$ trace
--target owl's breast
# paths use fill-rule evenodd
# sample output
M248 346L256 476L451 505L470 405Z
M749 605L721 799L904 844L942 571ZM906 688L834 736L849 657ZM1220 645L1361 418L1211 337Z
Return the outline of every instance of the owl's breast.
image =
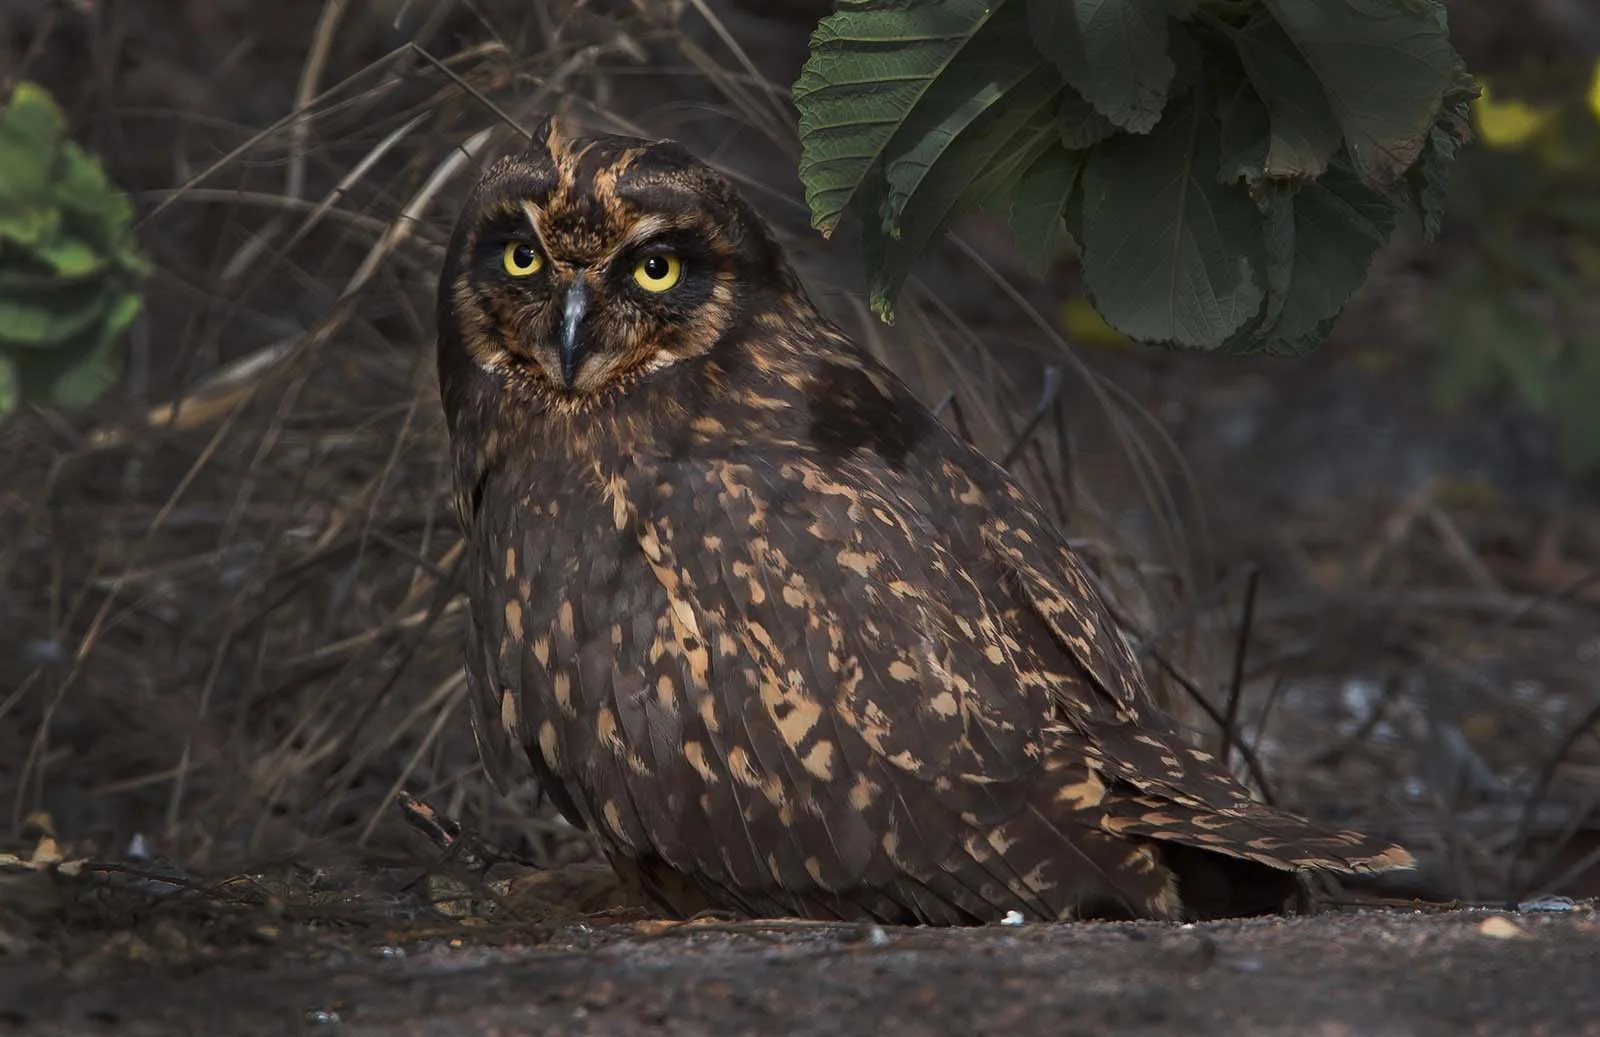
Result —
M596 467L555 471L529 466L514 477L487 480L474 525L468 593L488 694L478 694L480 727L496 727L529 758L537 775L588 827L623 844L646 841L632 803L638 787L654 786L663 769L678 760L685 696L681 681L662 682L661 676L679 660L665 657L666 645L674 644L673 609L630 523L620 521L615 499ZM662 803L663 817L676 812L683 805Z

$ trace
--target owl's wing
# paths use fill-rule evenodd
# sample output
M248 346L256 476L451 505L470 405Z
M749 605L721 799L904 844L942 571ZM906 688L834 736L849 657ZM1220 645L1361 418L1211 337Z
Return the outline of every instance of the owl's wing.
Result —
M1412 866L1412 858L1405 850L1354 831L1330 829L1256 801L1212 755L1188 744L1169 717L1149 702L1138 665L1092 586L1082 560L1028 504L1009 479L995 472L989 482L1011 502L1003 517L991 517L980 524L984 541L1008 569L1037 631L1033 644L1053 646L1077 664L1082 678L1062 683L1056 697L1068 725L1060 734L1064 747L1086 753L1098 771L1122 786L1122 794L1107 799L1105 827L1121 834L1173 842L1281 868L1321 867L1350 873Z
M942 507L872 456L826 464L802 451L780 460L769 450L745 460L676 459L608 487L619 531L632 533L662 593L663 626L620 651L648 659L645 695L613 694L618 745L641 759L667 794L662 810L638 809L620 818L622 834L759 910L826 911L829 897L841 898L838 913L953 921L998 917L1011 908L1052 918L1088 899L1124 902L1141 914L1174 904L1167 875L1102 828L1094 810L1078 816L1039 805L1054 684L1014 632L1014 619L960 539L933 520ZM660 739L662 688L678 703L670 738ZM1088 781L1087 759L1055 761Z

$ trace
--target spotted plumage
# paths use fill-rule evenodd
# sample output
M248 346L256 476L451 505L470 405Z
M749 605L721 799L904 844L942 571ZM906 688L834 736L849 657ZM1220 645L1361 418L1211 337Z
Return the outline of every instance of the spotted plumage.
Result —
M458 509L469 540L470 673L477 738L493 774L530 770L567 817L595 833L616 865L676 914L714 906L750 914L936 923L1115 916L1181 917L1274 910L1295 893L1295 870L1373 871L1410 865L1407 852L1262 806L1152 705L1139 670L1064 539L1010 476L943 427L903 385L815 310L768 229L724 179L674 144L610 137L571 140L544 123L525 152L490 167L467 202L449 249L439 297L439 374L453 447Z

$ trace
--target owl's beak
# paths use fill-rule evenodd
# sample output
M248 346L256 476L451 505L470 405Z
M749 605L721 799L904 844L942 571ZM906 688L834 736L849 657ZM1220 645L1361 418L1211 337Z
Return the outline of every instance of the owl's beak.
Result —
M561 371L565 387L571 388L579 359L586 344L583 337L588 300L586 284L583 271L578 271L565 296L559 343Z

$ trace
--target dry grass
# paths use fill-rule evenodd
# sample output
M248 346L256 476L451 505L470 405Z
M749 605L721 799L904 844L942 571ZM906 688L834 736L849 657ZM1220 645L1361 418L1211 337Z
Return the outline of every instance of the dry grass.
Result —
M783 46L746 38L723 4L467 3L350 5L329 1L274 10L251 4L118 4L120 22L55 22L32 50L30 72L54 87L145 214L141 232L158 265L125 387L91 415L24 413L0 430L0 800L16 840L29 814L44 810L79 851L117 860L133 838L194 874L229 875L268 861L419 860L392 803L403 788L541 864L583 858L586 841L538 809L531 789L505 801L482 781L462 711L461 606L450 579L459 554L432 371L432 283L458 195L483 157L511 143L531 111L554 107L580 125L686 137L743 180L786 232L821 301L994 456L1009 456L1095 558L1150 664L1188 716L1226 718L1280 799L1404 838L1428 858L1425 889L1479 898L1536 888L1592 888L1600 754L1593 734L1599 541L1592 513L1571 512L1565 553L1527 554L1533 536L1515 500L1452 499L1444 482L1402 498L1323 502L1206 532L1185 461L1149 408L1078 359L1029 295L1010 287L994 248L952 243L928 271L960 270L931 291L914 284L893 330L867 317L848 243L824 245L808 232L792 181L793 119L765 68L783 64ZM1245 638L1239 638L1244 559L1267 565Z

